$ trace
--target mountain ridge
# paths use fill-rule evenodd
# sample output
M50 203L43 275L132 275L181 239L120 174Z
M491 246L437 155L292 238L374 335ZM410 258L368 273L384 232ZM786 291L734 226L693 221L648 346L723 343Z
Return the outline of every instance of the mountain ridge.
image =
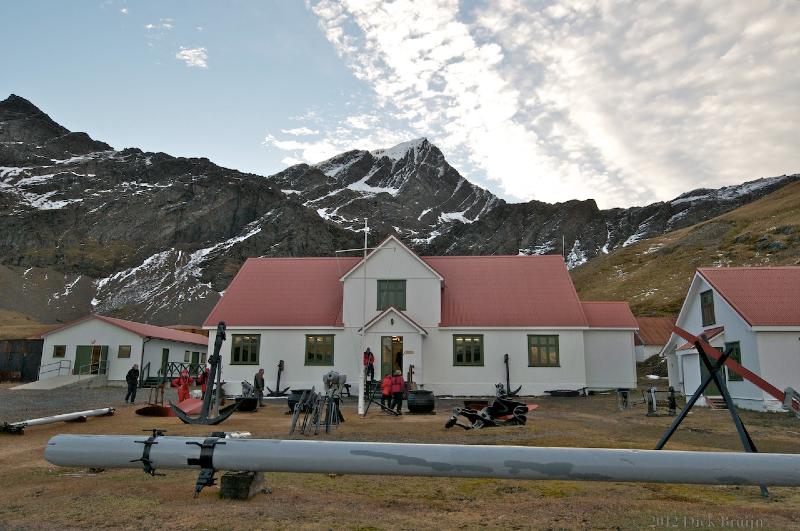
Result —
M297 164L273 175L261 176L220 167L203 158L186 158L132 148L116 150L84 133L69 132L26 99L14 95L0 103L0 288L8 295L0 309L14 310L45 322L65 321L93 310L160 324L202 321L245 259L250 256L332 256L337 249L358 248L363 242L363 217L369 218L371 241L395 233L421 254L559 254L563 237L566 262L573 268L617 248L707 219L762 197L799 177L785 176L717 190L696 189L670 201L626 209L600 210L594 201L508 203L463 178L446 160L440 150L424 137L376 151L352 150L313 165Z

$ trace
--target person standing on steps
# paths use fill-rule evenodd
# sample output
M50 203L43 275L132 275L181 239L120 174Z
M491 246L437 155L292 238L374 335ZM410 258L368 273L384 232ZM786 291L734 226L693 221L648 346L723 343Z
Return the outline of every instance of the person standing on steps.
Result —
M130 369L126 375L127 389L127 393L125 397L125 402L128 403L134 404L138 385L139 375L138 365L134 364L132 368Z
M374 373L375 375L374 367L375 357L368 346L366 350L363 354L363 364L365 367L365 381L368 376L370 382L371 381L374 380Z
M253 389L257 399L257 408L262 407L262 403L265 385L264 374L264 370L263 368L258 371L254 377Z
M391 389L393 397L393 401L389 408L396 408L398 415L402 415L402 410L403 394L405 390L405 383L402 375L402 371L397 369L391 379Z

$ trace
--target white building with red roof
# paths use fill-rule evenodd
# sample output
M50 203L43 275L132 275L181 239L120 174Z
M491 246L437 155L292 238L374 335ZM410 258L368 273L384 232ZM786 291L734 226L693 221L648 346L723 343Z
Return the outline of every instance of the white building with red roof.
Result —
M695 335L705 333L711 345L720 349L733 348L732 358L780 389L800 387L800 266L770 267L698 268L693 279L675 325ZM695 348L673 333L662 351L668 362L670 384L688 396L694 393L699 386L705 372ZM726 368L724 369L727 386L734 401L741 407L758 410L781 410L779 401ZM709 386L698 404L705 405L707 398L716 398L721 394L716 386Z
M155 377L162 366L169 363L186 363L202 367L206 364L208 340L206 336L173 329L94 314L91 314L43 334L43 347L40 372L40 380L57 376L85 374L102 375L111 383L124 383L126 373L136 363L146 378L149 365L149 374Z
M260 366L272 377L280 360L285 361L282 381L296 389L321 385L322 375L332 369L345 374L356 389L363 349L369 347L376 357L375 377L400 369L406 376L413 365L413 382L438 394L471 395L493 394L496 383L505 381L504 354L509 354L512 386L522 385L522 393L534 395L553 389L636 387L633 335L638 326L626 302L580 302L561 256L491 256L419 257L394 237L389 237L365 258L248 258L204 324L210 333L209 344L214 344L217 322L225 321L229 333L222 352L224 379L231 383L225 390L233 395L240 389L235 382L251 379Z

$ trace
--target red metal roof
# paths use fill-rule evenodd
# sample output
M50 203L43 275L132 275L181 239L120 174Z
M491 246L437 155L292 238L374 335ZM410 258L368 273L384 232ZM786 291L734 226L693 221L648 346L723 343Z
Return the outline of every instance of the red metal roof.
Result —
M776 267L698 268L698 271L729 304L752 326L800 326L800 267L796 266Z
M49 335L53 333L91 319L97 319L134 333L143 337L152 337L152 338L206 346L208 345L208 337L204 335L195 334L163 327L94 314L91 314L49 331L42 336Z
M627 302L617 301L594 301L592 302L583 302L582 305L590 327L597 328L626 328L635 329L639 327L636 319L633 315Z
M361 258L250 258L244 264L206 320L203 326L216 326L219 321L225 321L227 326L338 326L342 325L342 284L338 279L359 262Z
M676 321L676 317L636 317L639 329L638 335L641 339L643 345L665 345L669 339L674 325Z
M486 256L420 257L445 279L442 290L440 327L501 326L588 327L589 323L562 258L556 256ZM305 327L342 325L342 284L339 280L359 262L361 258L252 258L247 260L203 325L212 326L223 320L229 326L294 326ZM636 323L626 303L602 303L609 306L597 311L606 327L637 328Z
M441 327L470 326L554 326L587 327L587 321L563 259L557 255L542 256L484 256L422 257L445 278L441 303Z
M716 327L704 330L701 334L705 334L708 341L710 341L719 335L724 332L724 327ZM687 342L681 345L676 349L681 351L686 350L690 350L695 349L695 344Z

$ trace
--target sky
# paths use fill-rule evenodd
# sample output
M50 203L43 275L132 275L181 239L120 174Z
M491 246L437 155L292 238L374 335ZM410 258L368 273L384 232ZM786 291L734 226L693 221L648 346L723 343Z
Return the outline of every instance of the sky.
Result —
M223 166L267 176L299 162L315 163L347 150L385 148L413 138L428 137L463 176L510 202L595 199L601 208L641 205L669 199L694 188L723 186L761 177L800 172L800 3L796 1L456 0L251 0L142 0L0 1L0 100L12 93L25 97L70 130L82 131L117 148L133 147L180 156L204 156Z

